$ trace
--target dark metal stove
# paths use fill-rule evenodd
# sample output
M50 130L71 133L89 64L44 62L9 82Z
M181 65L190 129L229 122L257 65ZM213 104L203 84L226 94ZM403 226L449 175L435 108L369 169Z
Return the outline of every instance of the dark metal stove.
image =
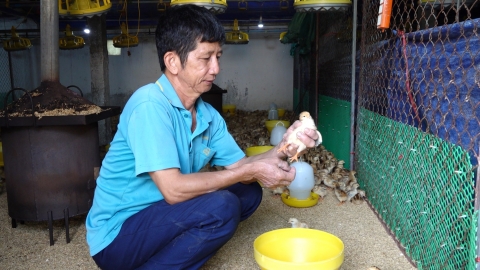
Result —
M41 84L39 88L27 93L13 103L9 104L0 116L0 122L3 151L8 207L8 212L12 220L12 227L17 227L17 221L49 221L50 245L54 245L52 220L64 219L65 223L67 244L70 241L68 218L89 212L93 198L93 194L100 164L98 121L120 114L120 107L102 107L100 112L84 115L48 116L36 117L33 113L50 111L56 103L59 109L73 109L80 112L84 106L95 104L73 94L74 92L60 85L58 75L58 1L41 0Z
M105 110L98 115L62 116L48 116L37 119L30 117L16 117L12 118L0 117L0 123L3 148L4 164L9 215L12 219L12 228L17 226L16 221L49 221L50 245L53 245L53 220L64 219L65 221L67 244L69 240L68 219L74 216L87 213L91 206L96 177L101 163L99 150L98 127L98 121L121 113L119 107L101 107Z

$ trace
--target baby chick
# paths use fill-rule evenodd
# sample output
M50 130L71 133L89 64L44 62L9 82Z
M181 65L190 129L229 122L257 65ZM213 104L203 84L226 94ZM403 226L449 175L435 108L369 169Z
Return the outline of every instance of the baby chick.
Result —
M357 171L352 170L350 172L349 170L348 179L347 185L351 185L358 182L357 181L357 180L355 176L356 172Z
M343 175L340 168L335 168L333 172L330 174L332 178L336 180L336 181L340 180L343 176Z
M339 160L337 163L337 168L344 169L344 167L345 161L343 160Z
M327 187L323 185L317 185L311 190L315 193L319 195L319 199L322 200L327 194Z
M280 195L285 192L286 188L285 186L278 186L280 187L273 188L271 189L274 196L275 195Z
M366 194L364 190L358 189L357 188L357 193L352 199L352 203L357 204L363 203L362 202L364 199L365 201Z
M298 219L294 218L290 218L288 222L288 223L292 224L292 228L308 228L308 225L305 223L300 222Z
M323 179L323 183L328 187L332 189L335 188L335 184L338 182L329 175L326 175Z
M301 113L300 112L299 120L303 123L298 127L288 136L287 141L282 147L278 149L278 152L280 152L287 149L288 146L292 144L298 145L297 153L289 159L291 161L289 162L298 161L299 155L302 151L306 149L306 145L297 138L297 133L300 132L304 132L305 128L308 128L316 131L318 136L318 140L322 143L322 137L315 124L314 121L309 112L305 111Z
M340 205L344 204L347 200L348 199L348 195L345 191L341 190L339 185L337 182L335 186L334 192L337 198L340 202L339 205Z
M350 201L355 197L356 194L357 196L359 184L358 183L354 183L352 186L348 186L347 193L348 197L347 200Z

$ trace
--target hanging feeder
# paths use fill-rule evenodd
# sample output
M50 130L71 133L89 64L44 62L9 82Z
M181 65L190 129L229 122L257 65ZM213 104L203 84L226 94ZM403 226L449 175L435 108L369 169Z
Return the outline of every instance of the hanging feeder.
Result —
M247 33L242 32L239 30L238 21L237 19L234 20L234 24L233 31L231 32L225 32L226 40L225 44L248 44L249 40L249 37Z
M128 34L127 28L125 23L123 21L121 25L121 30L122 34L113 38L113 46L119 48L125 48L138 46L139 42L137 36L133 36Z
M224 13L227 7L227 3L226 0L171 0L170 5L172 6L179 5L192 4L204 7L212 12L216 14L219 14Z
M78 36L73 35L73 31L71 29L69 24L66 25L65 33L65 37L61 38L59 38L59 48L63 50L66 50L83 48L85 43L83 38Z
M111 0L58 0L59 11L59 15L63 17L83 17L85 16L90 17L104 13L108 11L112 7Z
M295 0L293 6L297 12L309 12L332 11L342 11L346 10L351 6L352 2L349 0Z
M28 49L32 46L30 40L26 38L23 38L19 37L15 30L17 30L12 25L11 31L12 37L8 40L3 41L3 46L4 50L9 51L13 51L24 50Z

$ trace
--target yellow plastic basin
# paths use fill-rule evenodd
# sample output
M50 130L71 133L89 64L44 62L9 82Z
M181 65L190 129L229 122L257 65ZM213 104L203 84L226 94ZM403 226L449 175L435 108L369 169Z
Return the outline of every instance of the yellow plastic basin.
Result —
M290 125L290 121L282 120L267 120L266 122L265 120L265 125L269 133L270 134L273 129L277 124L280 125L284 125L287 130Z
M332 270L339 269L344 260L344 243L337 237L329 233L320 230L300 228L288 228L270 231L263 234L256 238L254 242L254 253L255 259L261 269L271 270L284 269L294 269L296 270L311 269Z
M246 153L247 157L248 157L264 153L273 148L275 146L254 146L246 148Z

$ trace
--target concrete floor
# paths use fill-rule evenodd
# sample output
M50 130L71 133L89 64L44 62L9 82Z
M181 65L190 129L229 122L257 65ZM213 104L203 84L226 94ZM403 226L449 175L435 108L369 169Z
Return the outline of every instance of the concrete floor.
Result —
M308 224L310 228L326 231L337 236L345 243L345 258L341 269L350 270L367 269L373 265L383 270L388 269L408 270L417 269L410 264L369 207L366 202L357 205L350 203L339 206L335 197L331 191L323 201L310 208L293 208L284 204L279 197L273 196L270 190L264 190L264 199L258 210L247 220L241 223L235 235L202 269L259 269L253 255L253 241L260 235L271 230L289 227L288 218L295 217ZM28 222L24 224L18 224L18 228L12 228L7 209L7 195L4 191L0 195L0 269L98 269L89 255L85 237L84 215L70 218L70 234L71 242L67 244L65 240L65 232L62 220L54 222L54 236L55 244L50 247L48 227L46 222Z

